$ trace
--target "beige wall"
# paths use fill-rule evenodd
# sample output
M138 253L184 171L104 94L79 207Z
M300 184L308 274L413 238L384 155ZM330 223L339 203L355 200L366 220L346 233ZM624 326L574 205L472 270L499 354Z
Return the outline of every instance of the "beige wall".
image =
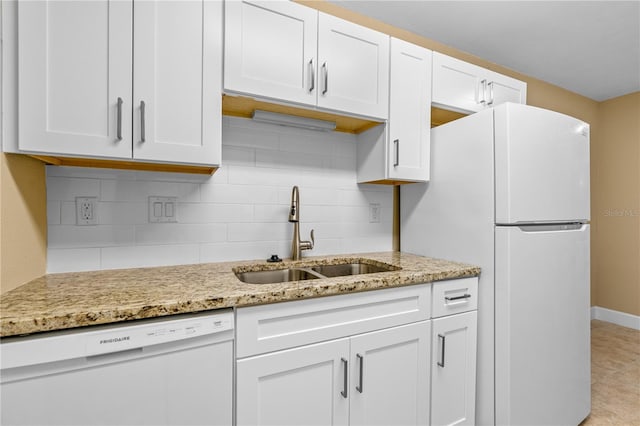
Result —
M599 103L599 125L596 136L599 144L592 146L592 220L593 224L592 247L592 280L596 289L592 296L592 303L598 306L635 315L640 315L640 92Z
M25 156L12 154L0 154L0 292L5 292L44 274L46 270L46 250L47 246L45 169L43 163Z

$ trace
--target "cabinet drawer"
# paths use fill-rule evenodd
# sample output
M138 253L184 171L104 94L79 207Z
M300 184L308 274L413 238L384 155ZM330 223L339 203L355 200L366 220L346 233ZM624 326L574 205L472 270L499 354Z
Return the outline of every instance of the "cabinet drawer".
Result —
M478 277L472 277L470 278L459 279L444 281L434 282L432 286L432 300L433 304L432 313L432 317L435 318L460 313L477 309L477 295Z
M429 319L430 315L431 297L430 284L417 285L311 299L242 308L238 308L236 313L237 335L237 357L241 358L264 353L328 340Z

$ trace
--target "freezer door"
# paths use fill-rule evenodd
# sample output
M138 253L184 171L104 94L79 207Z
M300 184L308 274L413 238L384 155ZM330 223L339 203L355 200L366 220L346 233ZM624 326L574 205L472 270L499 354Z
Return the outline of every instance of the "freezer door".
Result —
M507 224L548 222L588 221L590 217L589 133L589 125L577 119L551 111L524 105L508 103L495 108L495 132L496 224Z
M496 227L495 317L496 425L578 425L590 412L590 335L589 224L573 225L515 227Z

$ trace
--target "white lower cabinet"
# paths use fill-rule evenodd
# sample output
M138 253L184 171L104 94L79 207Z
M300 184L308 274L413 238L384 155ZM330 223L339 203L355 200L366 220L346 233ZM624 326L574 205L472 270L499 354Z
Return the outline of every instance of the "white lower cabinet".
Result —
M429 416L429 383L428 379L430 320L393 328L243 359L237 362L237 424L242 425L427 425Z
M477 336L477 277L456 280L437 282L433 284L433 310L431 350L431 425L475 425L476 350Z
M473 424L475 411L475 381L477 277L432 283L243 308L236 310L236 423L240 425L409 425ZM431 320L431 312L441 317Z
M432 404L431 417L431 425L473 425L475 421L475 393L477 312L473 311L442 318L434 319L433 323L431 397Z
M343 360L349 354L349 339L339 339L328 342L275 352L237 361L237 401L237 414L236 419L238 425L347 425L349 417L349 402L341 394L346 372Z
M351 384L349 397L350 401L350 425L427 425L429 417L429 337L431 326L431 320L355 336L351 338L350 365Z

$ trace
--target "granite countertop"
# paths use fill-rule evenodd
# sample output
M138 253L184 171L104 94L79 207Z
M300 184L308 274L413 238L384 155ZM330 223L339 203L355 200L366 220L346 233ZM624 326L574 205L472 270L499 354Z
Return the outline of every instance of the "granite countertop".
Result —
M3 337L176 314L293 300L422 283L446 279L474 276L480 274L480 268L466 264L396 252L307 257L299 261L286 260L281 263L269 263L260 260L100 271L71 273L49 274L25 284L0 296L0 337ZM234 272L323 264L347 263L360 259L368 259L402 268L396 271L270 284L249 284L239 281Z

